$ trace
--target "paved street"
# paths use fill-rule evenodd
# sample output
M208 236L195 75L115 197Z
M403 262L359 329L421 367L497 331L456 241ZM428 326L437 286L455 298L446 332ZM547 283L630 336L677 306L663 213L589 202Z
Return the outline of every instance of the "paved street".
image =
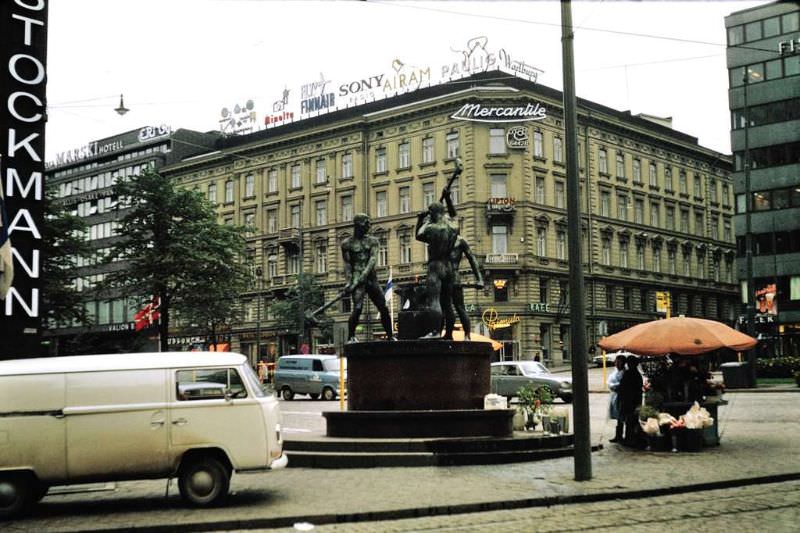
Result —
M2 525L10 531L56 531L103 530L163 526L170 530L223 529L259 529L290 526L303 520L315 523L358 522L432 515L440 518L444 526L450 513L499 511L524 505L533 517L541 515L545 505L555 506L586 498L608 500L594 504L601 510L628 504L633 500L615 501L632 494L646 497L659 490L670 492L716 487L710 484L757 478L767 481L784 474L794 474L793 480L800 479L800 420L797 416L799 395L795 393L726 393L729 404L720 409L721 446L705 449L700 453L660 453L629 450L606 442L613 433L613 423L604 420L605 394L592 394L592 442L603 442L606 448L592 455L593 480L576 483L572 457L531 463L487 466L321 470L294 468L273 472L233 476L230 504L220 509L192 510L181 505L174 482L165 499L165 481L144 481L120 483L113 489L79 494L47 495L31 517ZM761 509L753 520L775 521L779 528L784 514ZM695 511L699 520L714 509L713 501L700 494L696 497L708 503ZM650 520L668 520L669 512L647 510ZM573 519L564 514L562 530L584 514ZM294 410L306 403L301 401L281 404ZM385 531L385 522L373 525L372 531ZM796 502L797 492L794 488L786 497ZM498 523L494 530L505 529Z

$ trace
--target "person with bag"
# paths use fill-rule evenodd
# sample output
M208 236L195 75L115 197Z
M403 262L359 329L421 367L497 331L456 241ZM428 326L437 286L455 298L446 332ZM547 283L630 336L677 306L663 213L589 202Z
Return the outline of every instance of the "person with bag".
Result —
M624 443L629 446L634 446L638 445L639 426L638 417L636 410L642 403L643 389L643 379L641 374L638 369L638 357L631 355L626 358L626 368L621 379L618 391L619 393L620 415L625 424L624 433Z
M615 438L610 439L610 442L617 443L622 441L624 422L624 418L620 415L619 392L619 387L624 373L625 359L625 355L619 355L615 358L614 369L609 376L608 381L608 387L610 392L609 397L609 416L612 420L616 420Z

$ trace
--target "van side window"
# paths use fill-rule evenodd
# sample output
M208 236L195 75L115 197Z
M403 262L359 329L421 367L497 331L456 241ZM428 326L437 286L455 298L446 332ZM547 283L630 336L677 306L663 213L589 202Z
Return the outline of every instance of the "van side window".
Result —
M323 365L321 360L315 359L313 360L312 369L314 371L320 371L318 372L324 371Z
M242 398L247 396L246 390L239 375L235 369L190 369L176 371L176 397L181 401L220 399L224 399L227 390L233 398Z

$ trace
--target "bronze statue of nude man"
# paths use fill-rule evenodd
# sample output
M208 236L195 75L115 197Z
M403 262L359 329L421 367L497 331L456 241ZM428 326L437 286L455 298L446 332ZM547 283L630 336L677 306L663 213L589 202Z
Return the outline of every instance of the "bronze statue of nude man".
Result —
M391 325L391 319L384 295L379 285L375 271L379 250L379 240L369 234L371 223L368 215L360 213L355 215L353 219L354 235L344 240L341 246L347 282L343 292L351 294L353 306L348 323L348 343L357 342L355 332L362 312L364 296L368 295L380 313L381 323L387 336L391 340L395 340Z

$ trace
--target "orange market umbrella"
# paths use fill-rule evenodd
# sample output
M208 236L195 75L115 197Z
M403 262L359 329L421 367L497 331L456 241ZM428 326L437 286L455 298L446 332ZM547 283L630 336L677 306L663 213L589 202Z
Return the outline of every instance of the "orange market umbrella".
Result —
M608 351L624 350L643 355L663 355L667 353L686 355L694 355L709 352L723 347L739 351L750 349L758 343L755 339L716 321L679 316L675 317L643 323L602 339L598 343L601 348Z
M476 333L472 332L469 339L473 342L488 342L492 344L492 349L495 351L502 349L502 343L494 340L486 336ZM456 341L464 341L464 333L463 329L453 329L453 339ZM441 334L444 335L444 330Z

